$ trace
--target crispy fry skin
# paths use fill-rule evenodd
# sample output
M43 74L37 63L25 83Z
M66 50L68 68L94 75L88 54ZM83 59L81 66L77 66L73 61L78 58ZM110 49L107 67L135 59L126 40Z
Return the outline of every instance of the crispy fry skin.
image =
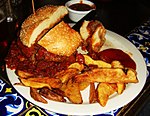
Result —
M122 94L126 87L126 84L124 83L117 83L117 92L118 94Z
M81 82L80 81L79 86L80 91L82 91L87 88L90 84L89 82L83 81L85 82Z
M67 82L69 79L73 77L79 73L79 70L75 68L70 68L66 70L64 70L62 71L57 73L55 76L57 78L61 80L63 84L64 83Z
M63 83L61 87L59 89L65 93L65 91L67 87L67 82ZM64 96L65 96L65 95L64 94Z
M122 94L125 89L126 85L125 83L119 83L121 82L117 83L117 90L118 94ZM111 64L113 68L122 68L123 70L124 66L120 63L122 62L117 61L113 61Z
M100 105L104 107L106 105L110 95L112 95L115 91L116 93L117 86L116 88L116 84L111 83L113 84L107 83L99 83L97 87L97 100Z
M83 55L85 60L85 64L88 65L92 64L93 65L97 65L100 69L101 67L104 68L111 68L111 64L105 62L101 60L93 60L90 56L86 55Z
M60 79L52 78L53 77L49 78L51 77L45 77L44 80L41 78L39 78L40 81L43 82L47 83L53 88L58 88L62 86L62 83ZM41 79L42 80L40 80L40 79Z
M111 62L111 66L114 68L122 68L123 70L124 66L120 63L122 62L115 60Z
M77 69L81 72L84 68L84 65L77 62L76 62L72 64L67 68L73 68Z
M40 88L47 87L51 89L51 86L49 84L40 82L32 81L28 79L20 78L21 83L25 86L35 88Z
M35 88L30 87L30 94L32 98L36 101L41 102L47 104L47 101L39 94L37 89Z
M26 79L20 78L21 82L26 86L29 86L35 88L40 88L45 87L52 88L50 87L54 88L58 88L62 86L62 83L60 79L53 78L47 77L36 77L38 78L34 77L36 78L28 78Z
M130 69L127 70L127 75L122 69L116 68L96 68L90 71L88 71L82 74L75 76L76 83L77 82L81 82L85 81L90 82L101 82L116 83L120 82L123 83L137 83L138 81L136 76L136 72L134 70Z
M68 98L70 102L77 104L81 104L83 102L82 97L80 92L78 83L74 82L73 79L70 79L67 84L67 86L65 90L65 94L67 98Z
M19 82L20 83L14 83L14 85L25 86L23 83Z
M15 71L16 75L17 75L22 78L29 78L34 75L32 74L24 71L18 70Z
M89 103L93 103L97 102L97 97L94 83L90 83L90 90Z
M61 96L54 92L48 88L44 87L45 88L41 88L39 92L39 94L50 100L58 101L61 102L65 102L66 101L63 96Z
M75 68L79 70L80 72L84 69L84 65L77 62L72 64L67 68ZM79 87L80 91L84 90L85 88L89 86L89 82L81 82L80 84L79 82Z
M63 97L65 97L65 95L64 91L63 91L59 88L55 88L57 89L52 89L53 92Z

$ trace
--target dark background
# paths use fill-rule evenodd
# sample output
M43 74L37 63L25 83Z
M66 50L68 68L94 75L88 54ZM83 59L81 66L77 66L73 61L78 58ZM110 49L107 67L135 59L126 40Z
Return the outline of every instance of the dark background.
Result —
M123 36L127 34L136 27L150 18L150 4L149 2L150 0L90 0L94 2L97 8L96 15L103 24L105 27L105 28L113 31ZM34 0L35 5L35 9L36 9L47 4L58 5L63 5L69 0ZM25 13L23 13L24 15L23 19L27 17L28 15L32 13L32 5L31 0L22 0L23 8L23 9L27 9L22 11ZM70 21L68 20L68 22L72 22ZM23 21L22 19L21 23ZM29 12L26 12L27 11Z

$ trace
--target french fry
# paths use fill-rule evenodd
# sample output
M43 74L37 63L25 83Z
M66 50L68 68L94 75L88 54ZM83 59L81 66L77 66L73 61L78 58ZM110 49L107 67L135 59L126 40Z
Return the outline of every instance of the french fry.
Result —
M81 82L80 81L79 86L80 91L82 91L87 88L90 84L89 82L83 81L85 82Z
M126 87L126 84L122 83L117 83L117 92L118 94L122 94Z
M77 69L81 72L84 68L84 65L77 62L76 62L72 64L67 68L73 68Z
M104 107L104 105L105 107L107 103L110 95L112 95L115 91L116 93L117 86L116 88L116 84L104 83L99 83L97 87L97 91L96 89L97 93L97 100L100 105Z
M67 82L66 82L64 83L63 83L61 87L59 89L64 92L65 92L65 91L67 87Z
M90 56L86 55L83 55L85 60L85 64L88 65L92 64L93 65L97 65L100 69L101 67L104 68L111 68L111 64L105 62L101 60L93 60Z
M125 89L126 85L125 83L119 83L121 82L117 83L117 92L118 94L122 94ZM123 70L124 66L120 63L122 62L117 61L113 61L111 64L113 68L122 68Z
M90 83L90 92L89 99L89 103L93 103L97 102L97 97L94 83Z
M50 89L52 88L50 87L55 88L60 88L62 85L62 83L60 79L47 77L38 77L36 78L35 76L34 78L30 78L24 79L25 78L20 78L21 82L26 86L29 86L35 88L39 88L48 87Z
M32 98L36 101L41 102L47 104L48 102L38 93L38 89L30 87L30 94Z
M79 73L79 70L75 68L68 68L70 69L62 70L62 71L57 73L55 76L55 77L60 79L62 82L63 83L67 82L69 79L73 77Z
M20 70L17 70L15 71L16 75L17 75L22 78L29 78L33 76L33 74Z
M28 87L35 88L40 88L47 87L51 89L51 86L49 84L40 82L32 81L28 79L20 78L21 83L23 83L23 85Z
M63 96L59 95L48 88L44 87L45 88L41 88L39 91L39 94L50 100L58 101L61 102L65 102L66 101Z
M124 83L137 83L138 81L137 76L135 71L131 69L127 69L125 73L122 69L116 68L96 68L94 69L93 69L89 71L82 73L84 74L76 75L75 78L76 82L81 82L85 81L94 83L95 82L100 82L115 83L119 83L117 82Z
M66 96L70 101L71 102L77 104L81 104L83 102L79 87L78 83L74 82L73 79L70 79L67 84L67 86L65 90L65 94Z
M65 97L65 95L64 91L63 91L59 88L55 88L57 89L52 89L53 92L63 97Z

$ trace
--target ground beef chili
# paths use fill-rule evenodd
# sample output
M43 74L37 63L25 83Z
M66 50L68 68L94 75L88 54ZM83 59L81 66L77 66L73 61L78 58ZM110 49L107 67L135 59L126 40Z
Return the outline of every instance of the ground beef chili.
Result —
M13 41L11 47L7 56L5 60L8 68L12 69L16 69L20 70L25 71L32 74L37 77L43 77L47 76L51 77L55 75L54 74L62 70L68 69L67 68L68 66L76 61L76 53L68 57L64 56L60 56L47 52L46 49L45 49L40 46L36 44L35 44L30 48L29 48L25 46L18 40L19 41Z

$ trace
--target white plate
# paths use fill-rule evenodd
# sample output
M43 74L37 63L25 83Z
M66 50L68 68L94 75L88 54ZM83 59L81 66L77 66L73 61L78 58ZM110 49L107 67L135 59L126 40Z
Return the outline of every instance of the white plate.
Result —
M111 111L119 108L127 104L131 101L139 94L143 87L146 81L146 65L144 60L141 54L133 44L123 37L111 31L107 30L106 36L107 40L104 48L103 49L109 48L110 47L117 48L130 53L132 54L132 57L136 63L137 69L137 76L139 81L140 82L135 84L133 83L128 84L124 92L120 95L119 95L116 93L111 96L106 106L105 107L101 107L98 103L89 104L88 101L88 97L89 93L88 88L82 92L84 103L82 104L73 104L68 102L66 103L57 102L49 100L48 99L48 104L39 103L32 99L29 93L29 89L28 87L18 86L13 84L19 82L18 78L17 77L13 71L7 68L7 71L8 77L11 83L18 92L25 98L36 105L48 110L58 113L72 115L90 115L99 114Z

